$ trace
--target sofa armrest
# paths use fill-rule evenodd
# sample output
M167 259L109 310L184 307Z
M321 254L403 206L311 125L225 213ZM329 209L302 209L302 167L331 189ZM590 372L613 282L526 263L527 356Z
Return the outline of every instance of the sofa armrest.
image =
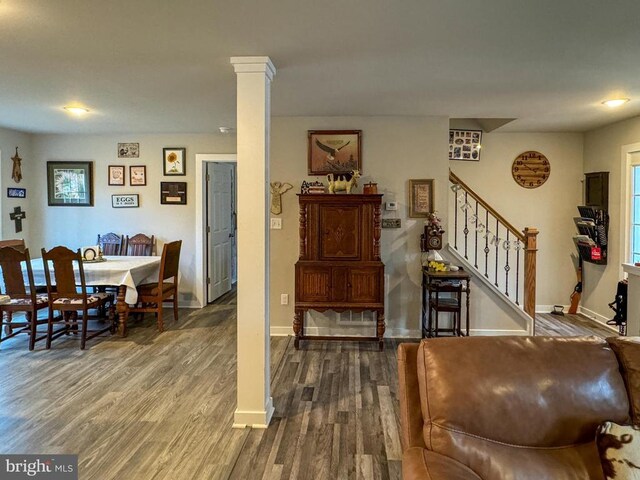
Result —
M423 418L421 408L417 366L417 354L420 344L414 343L403 343L399 345L397 352L399 383L399 393L401 424L401 440L403 451L411 447L425 447L423 432Z
M466 466L449 457L418 447L413 447L406 450L403 455L402 462L402 466L403 480L482 480L479 476Z

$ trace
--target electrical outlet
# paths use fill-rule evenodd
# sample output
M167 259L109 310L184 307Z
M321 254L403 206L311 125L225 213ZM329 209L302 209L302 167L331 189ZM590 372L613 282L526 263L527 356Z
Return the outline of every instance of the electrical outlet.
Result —
M270 221L270 228L273 229L282 229L282 219L280 218L271 218Z
M287 294L281 294L281 305L288 305L289 303L289 295Z

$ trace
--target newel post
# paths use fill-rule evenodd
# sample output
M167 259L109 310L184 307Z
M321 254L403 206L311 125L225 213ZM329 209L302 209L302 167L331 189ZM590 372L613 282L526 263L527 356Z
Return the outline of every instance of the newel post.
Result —
M525 249L524 268L525 272L524 285L524 310L533 320L534 330L531 334L535 334L535 318L536 296L536 266L537 244L537 236L539 232L536 228L528 227L523 230L525 238Z

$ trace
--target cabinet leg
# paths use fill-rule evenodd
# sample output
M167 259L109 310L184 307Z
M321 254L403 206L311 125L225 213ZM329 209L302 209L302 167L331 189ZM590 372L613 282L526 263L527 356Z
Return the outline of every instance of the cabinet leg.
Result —
M379 347L379 351L384 351L384 341L385 323L385 319L384 310L380 310L377 314L377 334Z
M294 344L295 350L299 350L300 337L302 332L302 324L304 313L304 311L296 309L294 316L293 328L295 336Z

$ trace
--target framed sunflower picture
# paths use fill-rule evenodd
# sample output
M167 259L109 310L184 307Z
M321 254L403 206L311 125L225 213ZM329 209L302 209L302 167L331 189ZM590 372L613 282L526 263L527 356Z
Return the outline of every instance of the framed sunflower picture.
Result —
M182 176L186 175L186 148L181 148L168 147L163 149L163 172L165 176Z

